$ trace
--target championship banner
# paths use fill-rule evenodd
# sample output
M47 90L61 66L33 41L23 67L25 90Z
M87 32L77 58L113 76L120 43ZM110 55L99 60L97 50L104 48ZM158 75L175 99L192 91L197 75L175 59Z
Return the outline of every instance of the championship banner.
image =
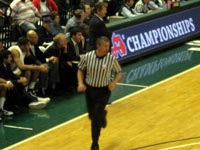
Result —
M113 31L111 52L117 59L119 61L150 51L156 48L162 47L171 43L178 41L196 34L200 33L200 6L198 7L192 8L178 13L166 16L156 19L125 28L119 30Z

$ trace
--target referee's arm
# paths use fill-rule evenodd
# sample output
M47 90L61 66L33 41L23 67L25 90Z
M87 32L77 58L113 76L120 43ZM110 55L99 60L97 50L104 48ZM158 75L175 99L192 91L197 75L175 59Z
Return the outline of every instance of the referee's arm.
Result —
M109 83L108 87L110 91L113 91L117 83L120 79L121 75L121 72L117 72L115 75L115 76L114 80Z
M84 92L86 90L86 86L83 81L84 79L84 72L82 70L78 69L77 77L78 79L78 86L77 91L80 92Z

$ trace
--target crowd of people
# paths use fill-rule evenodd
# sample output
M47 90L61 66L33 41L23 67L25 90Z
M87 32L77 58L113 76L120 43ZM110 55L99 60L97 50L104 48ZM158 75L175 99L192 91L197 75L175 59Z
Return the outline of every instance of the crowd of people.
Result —
M23 107L34 109L41 109L45 107L50 100L50 96L58 90L73 92L77 89L78 82L77 79L78 63L87 51L95 50L95 40L101 36L107 36L110 40L111 34L107 29L103 21L103 18L106 14L107 3L101 2L97 2L93 7L96 14L92 15L92 6L88 3L84 3L80 5L80 8L74 10L73 15L67 22L65 27L61 26L60 23L59 8L53 0L36 1L24 0L13 0L7 13L11 13L12 23L21 31L17 41L17 43L6 49L4 47L2 43L0 43L0 63L1 67L0 80L0 107L1 115L13 115L18 108ZM102 29L97 36L96 28ZM95 39L90 44L89 38ZM14 102L13 96L19 97ZM88 25L92 19L93 25ZM87 47L93 47L89 50Z
M17 44L5 49L0 42L0 121L3 115L8 116L13 115L17 109L26 107L32 109L41 109L47 106L51 99L49 96L57 90L73 92L78 88L78 91L86 91L87 102L87 106L92 125L92 134L93 142L91 148L93 150L99 150L98 141L101 127L105 127L106 119L106 113L105 106L108 101L110 94L120 77L121 73L121 69L117 61L109 53L112 32L106 28L107 14L118 14L127 18L145 14L155 10L166 8L166 0L112 0L108 2L101 2L93 0L72 0L68 5L65 1L59 0L13 0L7 13L11 13L12 23L20 30L20 36L17 40ZM67 13L66 9L69 9L69 4L73 6L73 14L67 22L65 26L61 26L59 13L63 12ZM105 77L100 74L95 74L95 67L91 68L94 62L99 62L105 59L106 62L110 62L109 66L98 64L96 69L102 70L109 69ZM91 102L98 93L105 95L106 99L97 99L96 97L97 102ZM116 79L111 83L110 78L113 69L116 73ZM112 6L119 9L106 9ZM86 84L85 82L83 76L86 75ZM101 78L104 78L100 81L95 81ZM98 79L93 78L99 75Z

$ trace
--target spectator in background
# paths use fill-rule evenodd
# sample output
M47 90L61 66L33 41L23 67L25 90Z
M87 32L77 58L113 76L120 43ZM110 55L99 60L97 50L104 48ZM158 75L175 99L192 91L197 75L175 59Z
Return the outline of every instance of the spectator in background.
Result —
M12 12L11 16L15 24L18 25L23 32L26 32L30 30L36 30L36 26L35 26L37 19L36 21L36 16L42 19L42 17L40 13L39 13L37 9L32 3L30 0L14 0L10 5L11 10L12 8Z
M26 36L30 43L30 51L31 55L35 56L38 62L37 64L39 65L43 63L46 63L45 56L43 52L39 49L38 42L38 38L39 40L38 34L33 30L29 30L31 31L28 31Z
M69 62L70 61L80 61L80 55L84 53L82 47L81 41L82 37L82 33L80 27L74 27L71 29L70 36L71 37L68 41L68 45L67 48L68 52L67 54Z
M58 13L53 13L52 12L51 17L52 20L50 33L54 36L59 33L64 33L64 31L61 26L60 23L60 17Z
M69 19L66 25L65 32L65 33L70 32L70 28L74 27L75 26L79 26L82 22L83 24L84 18L84 11L80 9L76 9L74 12L74 13L73 17Z
M83 4L82 5L81 3L80 8L84 10L84 13L85 15L83 23L88 24L88 26L91 19L92 15L91 17L91 12L92 10L90 5L86 3Z
M58 13L59 9L58 11L58 7L54 1L55 0L32 0L32 2L34 5L39 11L42 16L48 16L52 13L54 12Z
M16 64L12 69L15 74L20 75L25 74L25 76L27 79L28 91L31 95L35 95L36 94L35 89L36 82L38 78L40 71L45 72L49 71L47 67L43 65L25 64L25 56L28 55L30 48L30 44L26 37L20 37L18 41L18 46L11 46L9 49L11 52L14 59L15 64Z
M127 17L125 18L134 17L141 14L142 13L138 13L132 8L134 3L134 0L124 0L124 1L119 11L119 15L122 16Z
M86 52L86 50L89 40L89 25L83 23L83 24L80 25L80 29L82 33L83 37L82 35L81 45L82 44L83 51Z
M161 9L166 8L166 5L164 0L150 0L149 3L149 5L148 5L151 10L157 10Z
M110 39L112 35L112 32L111 32L107 29L105 24L103 20L103 17L106 15L107 11L107 3L102 2L99 2L95 3L94 9L95 13L92 18L90 22L89 29L89 42L87 50L88 51L94 50L96 47L96 41L98 37L105 36L109 38Z
M43 19L43 21L42 26L38 27L36 31L39 37L39 40L38 45L41 45L45 42L49 42L53 41L53 35L50 33L52 20L51 19L50 17L47 17Z
M150 11L148 7L149 3L149 0L139 0L136 4L134 8L137 13L146 13L151 12L151 9Z

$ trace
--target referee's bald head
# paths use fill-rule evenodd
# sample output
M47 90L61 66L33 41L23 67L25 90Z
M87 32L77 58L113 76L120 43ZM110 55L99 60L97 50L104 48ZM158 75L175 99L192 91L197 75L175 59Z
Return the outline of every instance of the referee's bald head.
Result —
M110 42L109 38L106 37L106 36L102 36L98 38L96 42L96 45L102 45L103 42Z

